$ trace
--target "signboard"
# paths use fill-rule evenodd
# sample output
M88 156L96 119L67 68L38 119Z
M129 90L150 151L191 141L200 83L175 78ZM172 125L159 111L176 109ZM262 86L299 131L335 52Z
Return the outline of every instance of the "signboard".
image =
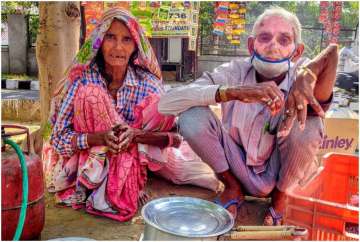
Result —
M358 146L358 128L359 122L357 114L347 110L342 110L338 111L341 115L334 116L326 114L327 115L324 121L325 127L325 133L322 141L319 146L319 155L325 154L329 152L334 152L347 153L354 154L354 153ZM331 109L328 113L332 113Z

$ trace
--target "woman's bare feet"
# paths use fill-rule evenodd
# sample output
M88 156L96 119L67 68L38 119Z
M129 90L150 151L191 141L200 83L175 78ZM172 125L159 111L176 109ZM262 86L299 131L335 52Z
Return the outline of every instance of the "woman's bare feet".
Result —
M237 201L230 205L226 208L233 216L235 220L237 216L237 211L238 207L242 202L244 200L244 196L239 182L232 173L228 170L227 171L220 173L217 174L219 178L223 183L225 187L224 191L222 192L218 198L219 202L223 205L227 204L231 201Z
M282 225L283 221L282 217L284 214L286 202L286 195L285 193L280 191L275 187L274 191L272 193L272 199L271 206L267 211L265 214L264 223L264 225L268 226L275 225ZM272 212L271 210L272 207Z
M139 204L140 206L144 206L150 199L151 198L149 194L145 191L143 190L139 192Z

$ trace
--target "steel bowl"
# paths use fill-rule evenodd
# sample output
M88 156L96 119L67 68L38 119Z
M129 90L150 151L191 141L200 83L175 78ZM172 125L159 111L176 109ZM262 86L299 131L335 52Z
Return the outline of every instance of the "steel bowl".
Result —
M189 197L167 197L150 201L142 209L142 215L146 223L143 236L143 240L212 240L216 240L218 236L228 232L234 225L234 220L231 214L224 208L214 203L201 199Z

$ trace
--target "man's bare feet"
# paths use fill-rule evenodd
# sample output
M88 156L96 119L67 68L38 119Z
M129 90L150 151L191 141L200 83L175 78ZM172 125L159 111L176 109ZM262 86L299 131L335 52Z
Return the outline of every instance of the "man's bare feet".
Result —
M282 217L284 213L285 209L286 201L286 195L285 193L280 191L275 187L274 191L273 191L271 196L272 198L271 207L273 211L268 210L265 214L264 223L264 225L268 226L275 225L282 225L283 223Z
M231 205L227 207L227 209L233 216L235 220L237 216L237 211L238 207L242 202L244 200L244 196L239 182L232 173L228 170L227 171L220 173L217 174L219 178L223 183L225 187L224 191L222 192L218 198L220 203L224 205L228 204L231 200L236 201Z

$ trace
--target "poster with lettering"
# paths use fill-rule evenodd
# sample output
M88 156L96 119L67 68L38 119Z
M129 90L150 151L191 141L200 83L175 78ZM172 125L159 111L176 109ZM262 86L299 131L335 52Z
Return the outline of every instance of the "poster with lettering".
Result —
M191 3L184 4L184 2L161 2L161 6L153 13L152 20L152 37L189 37L189 31L191 31L190 25L191 23Z
M116 1L96 2L87 1L80 3L84 6L86 26L86 37L88 37L98 23L104 11L110 8L122 8L128 10L136 17L140 24L145 29L145 34L149 37L179 37L193 39L197 36L199 16L200 3L196 2L186 1L182 2L178 1L171 2L151 1Z

